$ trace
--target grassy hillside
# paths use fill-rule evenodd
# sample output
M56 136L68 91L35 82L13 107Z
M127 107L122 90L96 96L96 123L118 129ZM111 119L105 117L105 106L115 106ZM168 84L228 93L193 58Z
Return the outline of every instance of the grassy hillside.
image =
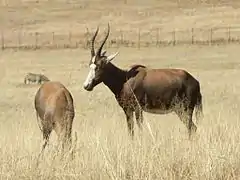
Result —
M148 30L161 27L166 31L173 28L180 29L188 29L194 27L212 27L239 24L239 13L238 8L240 3L237 1L196 1L185 0L181 1L152 0L146 1L128 0L126 5L124 1L108 0L89 1L81 0L77 1L73 0L29 1L3 0L0 7L0 29L15 30L23 29L25 31L54 32L63 32L67 31L79 32L86 31L86 28L95 29L97 24L101 24L105 26L109 21L114 29L132 30L140 27Z

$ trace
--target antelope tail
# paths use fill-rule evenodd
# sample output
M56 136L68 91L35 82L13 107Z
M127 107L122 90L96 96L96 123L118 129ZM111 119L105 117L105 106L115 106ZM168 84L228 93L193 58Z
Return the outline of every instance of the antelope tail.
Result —
M195 109L196 123L200 122L198 121L203 118L203 109L202 100L202 96L200 92L197 98L197 102L195 106Z
M36 116L38 125L40 130L42 131L43 128L42 128L39 118L39 116L36 110Z

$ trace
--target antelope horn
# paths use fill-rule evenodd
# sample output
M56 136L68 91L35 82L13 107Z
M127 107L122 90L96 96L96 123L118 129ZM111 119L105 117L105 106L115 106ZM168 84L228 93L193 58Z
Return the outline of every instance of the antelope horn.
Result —
M102 49L105 43L108 38L110 31L110 26L108 22L108 30L106 35L102 43L97 52L97 56L100 56L101 54Z
M92 36L91 45L91 55L92 57L96 55L95 54L94 43L99 30L99 26L98 26L96 31L93 37Z

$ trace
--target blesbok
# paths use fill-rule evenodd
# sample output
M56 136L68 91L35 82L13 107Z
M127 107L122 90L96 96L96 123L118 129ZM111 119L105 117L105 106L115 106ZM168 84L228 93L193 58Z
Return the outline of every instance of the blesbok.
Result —
M46 76L42 74L28 73L27 73L24 79L24 84L33 83L41 84L45 82L50 81Z
M117 101L125 113L129 131L132 136L134 135L134 127L133 114L135 111L136 120L139 127L142 128L143 116L143 111L151 113L162 114L166 114L171 112L175 112L183 123L187 126L189 136L198 129L192 120L192 118L194 107L197 120L203 115L202 110L202 96L200 90L200 84L191 74L184 70L180 69L150 69L142 65L133 65L130 70L123 70L110 63L117 56L118 52L108 56L105 55L106 51L102 53L102 49L109 35L110 28L108 23L108 30L106 35L97 52L95 54L94 46L94 42L99 30L99 26L92 38L91 47L91 59L89 64L90 70L83 86L85 90L92 91L95 86L102 82L113 92Z
M58 141L61 146L62 152L66 150L70 150L72 143L72 136L71 138L72 130L72 125L75 114L74 104L72 96L68 89L62 84L58 82L49 81L40 86L36 94L34 103L39 127L42 132L43 138L43 142L41 150L39 157L43 154L45 148L49 140L50 135L53 129L55 131L58 137Z

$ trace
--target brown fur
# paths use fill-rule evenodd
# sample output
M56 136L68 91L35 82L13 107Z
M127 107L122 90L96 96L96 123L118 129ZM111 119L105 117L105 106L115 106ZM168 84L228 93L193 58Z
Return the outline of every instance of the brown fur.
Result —
M75 114L73 99L71 94L66 87L59 82L54 82L50 81L45 83L40 87L35 96L35 108L38 120L39 126L42 132L43 136L43 142L42 149L40 155L42 154L49 140L49 137L53 129L56 133L59 141L62 145L62 150L66 149L65 148L66 144L71 145L71 141L72 125Z
M123 109L126 115L129 130L132 136L134 134L133 127L133 113L135 112L137 122L140 128L143 121L142 111L159 114L163 114L171 112L175 112L183 123L187 126L189 133L189 137L193 131L196 132L196 127L192 120L192 114L195 107L196 107L196 116L198 120L202 111L202 96L200 92L200 87L199 82L186 71L178 69L148 69L143 67L133 68L128 71L125 71L118 68L111 63L107 63L104 68L102 75L102 82L112 90L119 104ZM158 111L160 112L153 112Z
M134 135L133 125L134 127L133 114L134 112L135 114L138 125L141 129L143 118L142 111L159 114L164 114L172 112L175 112L183 123L187 126L188 132L190 137L192 133L196 131L197 127L192 120L192 115L195 107L196 109L196 118L199 119L202 114L202 96L200 90L200 84L195 78L186 71L181 69L149 69L142 65L134 65L127 71L122 70L112 64L107 56L101 56L101 48L106 41L109 34L109 25L108 28L108 32L100 47L96 56L94 52L94 46L92 45L92 53L96 57L94 63L96 67L94 79L88 84L83 86L87 91L92 91L95 86L102 82L114 93L119 104L125 112L129 131L132 136ZM93 39L96 37L96 32Z

